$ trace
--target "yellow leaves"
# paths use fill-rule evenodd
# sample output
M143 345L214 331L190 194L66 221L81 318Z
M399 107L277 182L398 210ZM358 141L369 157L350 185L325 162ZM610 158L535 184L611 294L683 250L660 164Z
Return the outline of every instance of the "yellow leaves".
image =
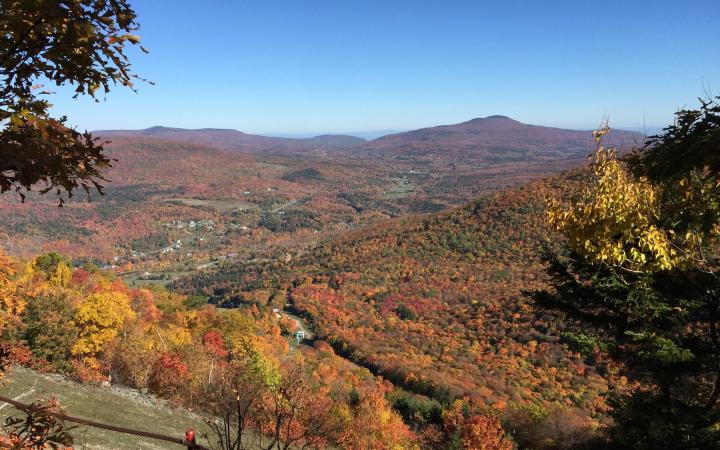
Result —
M407 450L420 448L414 436L407 428L398 414L392 410L381 390L374 388L359 389L358 402L349 411L348 426L344 428L338 437L339 448L349 448L361 450L380 449Z
M653 255L655 259L655 265L660 270L669 270L676 266L681 261L678 257L678 253L672 246L671 242L666 234L654 226L651 226L640 236L639 243L640 248ZM645 263L646 259L644 254L640 253L642 258L641 262Z
M672 233L656 227L659 215L656 188L644 178L633 179L620 164L613 149L608 150L599 145L591 161L594 178L592 184L583 191L579 199L566 208L553 199L549 202L547 216L549 223L568 238L570 248L593 262L617 266L636 271L655 271L671 269L681 263L682 259L670 240ZM608 130L604 129L593 134L598 144Z
M351 424L353 419L352 412L349 406L345 403L341 403L341 404L337 406L334 410L339 422L345 426Z
M712 239L716 239L720 238L720 223L714 224L709 234Z
M272 357L272 350L267 347L267 342L256 336L250 336L237 339L230 343L231 347L230 352L234 360L243 366L244 370L261 380L263 384L273 391L280 383L282 378L280 371L280 366L278 361Z
M597 144L601 143L604 136L610 131L609 127L606 125L598 129L593 131L592 133L594 140Z
M168 350L175 350L188 345L192 344L192 335L187 327L171 324L163 332L163 334L166 338Z
M108 44L118 44L121 46L127 41L133 44L139 44L141 39L140 40L140 36L127 33L122 35L115 35L109 36L107 40Z
M0 332L10 321L15 321L24 309L25 303L18 294L16 280L15 281L16 272L13 266L13 261L0 252Z
M69 283L72 277L72 270L68 264L63 262L63 263L58 264L54 271L50 277L49 281L57 286L66 287Z
M72 278L73 273L70 264L62 257L55 253L48 253L36 257L29 263L24 268L22 279L20 283L26 285L29 289L29 294L44 292L60 287L64 288L68 286Z
M71 350L74 355L90 355L99 353L106 345L115 338L125 321L135 316L131 309L129 298L125 293L116 291L101 291L88 296L77 309L74 319L80 331L80 337Z

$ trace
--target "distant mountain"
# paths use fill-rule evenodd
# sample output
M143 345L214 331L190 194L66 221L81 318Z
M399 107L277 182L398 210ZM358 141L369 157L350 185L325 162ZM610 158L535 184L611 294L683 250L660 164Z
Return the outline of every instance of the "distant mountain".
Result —
M342 133L347 134L353 136L359 137L367 140L371 140L379 138L387 135L400 133L405 130L389 129L384 130L379 130L361 131Z
M304 150L342 148L364 144L365 139L347 135L325 135L302 139L296 138L272 137L250 134L232 129L203 128L199 129L188 129L154 126L149 128L140 130L99 130L94 133L104 138L123 137L138 137L159 139L171 141L180 141L206 145L220 149L248 152Z
M313 147L313 146L330 147L350 147L364 144L366 140L358 137L347 135L336 135L326 134L304 139L299 139L302 145Z
M436 158L450 163L469 164L476 168L491 165L522 163L529 164L579 161L591 152L594 145L591 130L572 130L525 124L505 116L494 115L489 117L473 119L463 123L425 128L383 136L370 141L355 136L329 134L306 138L274 137L251 134L232 129L217 129L213 128L187 129L156 126L141 130L102 130L95 133L105 138L136 137L195 143L220 149L250 153L275 153L345 151L346 155L398 158L410 161L419 159ZM644 136L639 133L614 129L607 138L607 144L623 147L642 142Z
M475 160L479 158L492 162L562 159L587 155L592 150L593 140L591 131L579 131L525 124L505 116L494 115L483 118L477 118L459 124L438 126L384 136L367 143L364 148L374 153L413 154L439 154L461 156L470 156ZM638 133L621 130L614 130L608 135L607 143L612 145L627 146L642 141L643 136Z
M365 140L372 140L386 135L399 133L407 130L389 129L382 130L352 131L335 132L329 133L331 132L314 133L310 132L296 133L270 133L264 134L265 136L274 137L303 139L315 137L321 135L336 135L350 136L364 139Z

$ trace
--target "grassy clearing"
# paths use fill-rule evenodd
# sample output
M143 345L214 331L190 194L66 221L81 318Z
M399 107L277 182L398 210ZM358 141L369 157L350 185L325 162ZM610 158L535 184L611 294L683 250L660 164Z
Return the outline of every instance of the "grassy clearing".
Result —
M201 435L206 431L206 425L200 417L189 411L174 407L170 404L130 389L115 387L106 388L83 385L67 380L60 376L41 374L22 368L15 368L0 388L2 395L13 398L34 388L34 392L20 400L26 403L51 397L58 398L68 414L109 424L140 430L181 437L188 428L196 429L196 434ZM182 446L171 443L86 427L80 427L71 432L75 438L75 449L169 449L182 450ZM0 411L0 419L19 412L7 404ZM206 440L200 439L199 443L206 445Z
M407 197L413 195L415 191L415 187L412 183L408 181L398 180L395 184L391 186L388 190L384 192L383 198L388 199L399 199Z
M157 285L166 286L176 279L186 276L192 276L198 271L194 268L201 263L196 263L190 269L172 268L172 267L166 270L151 272L151 278L145 278L142 274L146 271L136 271L122 276L123 281L130 286L135 287L139 287L151 285Z
M200 207L207 207L212 208L222 213L238 210L258 209L258 205L254 203L240 200L230 199L213 200L188 198L170 198L162 200L171 203L179 203L187 206Z
M285 164L276 163L267 161L262 161L255 164L259 167L276 170L283 170L289 167L289 165Z

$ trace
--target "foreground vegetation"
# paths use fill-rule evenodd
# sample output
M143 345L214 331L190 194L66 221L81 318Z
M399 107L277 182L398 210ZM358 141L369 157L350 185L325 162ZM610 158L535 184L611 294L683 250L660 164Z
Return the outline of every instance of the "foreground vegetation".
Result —
M392 385L335 355L330 345L317 341L315 348L302 347L292 352L284 335L294 330L295 322L278 318L269 309L247 308L222 311L211 305L198 307L187 297L159 289L129 289L123 282L83 268L74 269L58 254L45 254L21 268L5 257L2 261L2 303L0 308L3 348L8 351L4 361L20 362L42 371L63 373L86 383L112 382L149 392L195 411L205 417L210 431L208 440L222 449L246 448L248 436L258 436L253 444L265 448L288 448L298 446L357 448L416 448L419 440L391 407L386 397L393 392ZM504 442L503 432L496 420L467 409L443 415L443 427L437 429L439 442L448 442L449 436L465 439L478 439L488 435ZM12 439L24 433L10 426L6 431ZM50 433L45 438L52 441L54 434Z
M617 403L613 415L616 422L610 432L611 442L618 447L653 448L672 446L678 448L716 448L720 443L720 342L717 329L720 304L720 162L720 105L712 99L706 99L698 110L682 110L677 113L676 122L635 152L621 159L601 143L605 129L596 134L598 146L592 160L592 182L567 205L554 201L548 214L551 224L566 237L566 246L561 252L548 254L554 290L535 294L540 303L553 309L566 311L583 325L571 336L575 345L586 350L603 349L615 359L623 362L643 384L642 389Z

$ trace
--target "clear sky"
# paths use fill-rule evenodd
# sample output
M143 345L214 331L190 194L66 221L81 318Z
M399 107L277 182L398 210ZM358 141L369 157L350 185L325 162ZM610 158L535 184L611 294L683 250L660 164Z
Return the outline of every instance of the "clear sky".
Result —
M151 54L132 53L135 71L155 82L155 86L139 85L139 95L117 87L101 105L57 94L51 101L81 129L132 129L160 125L191 128L210 127L233 128L256 133L304 133L416 128L432 125L454 123L500 113L527 123L585 129L595 127L605 115L615 127L661 126L671 121L673 112L683 105L693 106L705 87L720 95L720 0L520 1L291 0L287 1L223 0L130 0L140 17L142 41Z

